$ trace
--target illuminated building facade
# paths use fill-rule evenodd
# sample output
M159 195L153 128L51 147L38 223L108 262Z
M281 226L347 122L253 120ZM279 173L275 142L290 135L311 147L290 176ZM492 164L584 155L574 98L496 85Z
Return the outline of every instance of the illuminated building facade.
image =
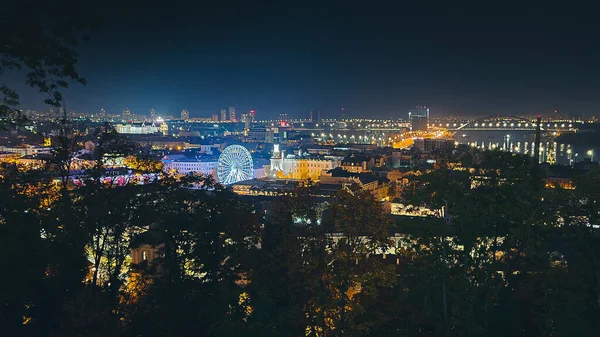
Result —
M227 113L226 109L221 109L220 114L221 112L221 117L220 121L222 122L227 121Z
M49 154L51 153L52 148L48 146L25 145L23 146L0 146L0 152L3 152L17 155L20 157L28 155L32 155Z
M268 130L264 127L252 127L248 132L247 136L245 140L247 142L258 142L260 143L265 142L267 131Z
M416 106L408 112L410 116L423 116L427 118L428 121L430 116L429 112L429 108L425 105L419 105L421 106Z
M218 157L212 156L200 156L190 157L180 154L176 154L174 155L167 155L161 160L163 164L163 171L167 173L176 173L180 174L199 173L205 176L212 175L216 178L217 176L217 167Z
M424 207L419 206L415 206L399 203L391 203L391 215L399 215L417 217L441 217L441 210L434 210Z
M253 127L249 129L249 130L245 139L246 142L271 143L269 144L279 143L280 137L280 128L276 127ZM287 135L284 131L284 137Z
M359 173L368 172L367 166L367 162L365 161L342 161L341 166L342 169L352 173Z
M322 174L339 166L339 158L335 157L309 158L293 155L286 155L280 151L279 144L274 144L274 150L272 155L270 172L272 177L303 180L308 179L315 180L319 180Z
M426 131L428 127L429 120L430 114L429 108L426 106L417 106L407 113L409 114L409 122L411 123L411 127L412 131Z
M427 153L429 152L441 150L449 150L453 149L455 145L453 140L441 139L426 139L420 138L414 140L414 147L418 149L419 151Z
M251 126L252 120L252 116L249 114L241 114L241 120L244 124L244 129L249 130Z
M144 122L139 123L116 124L115 128L117 133L124 134L152 134L157 133L160 131L159 127L155 125L155 123L148 124Z
M427 131L428 127L428 123L427 118L426 116L415 116L411 115L410 117L411 129L413 131Z

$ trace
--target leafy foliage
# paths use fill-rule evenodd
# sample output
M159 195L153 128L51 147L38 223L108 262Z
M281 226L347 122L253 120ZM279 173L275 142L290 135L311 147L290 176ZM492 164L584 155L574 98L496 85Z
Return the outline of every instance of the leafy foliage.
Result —
M46 96L45 103L54 107L61 107L63 100L61 90L69 87L69 81L82 84L87 82L76 70L77 56L74 46L85 37L86 17L81 3L63 1L55 2L19 1L9 0L4 2L0 14L0 20L3 24L3 32L0 36L0 79L8 72L25 71L25 84L37 89ZM19 99L18 93L2 80L0 84L0 123L0 127L6 127L7 123L14 124L19 123L23 118L18 109ZM68 13L78 13L72 16Z

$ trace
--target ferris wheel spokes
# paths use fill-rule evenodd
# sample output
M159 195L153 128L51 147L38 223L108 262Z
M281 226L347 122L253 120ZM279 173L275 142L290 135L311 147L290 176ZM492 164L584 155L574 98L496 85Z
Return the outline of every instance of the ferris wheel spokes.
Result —
M239 145L232 145L225 148L219 157L218 162L217 173L219 182L225 184L231 184L240 181L252 179L254 171L253 166L252 158L247 149Z

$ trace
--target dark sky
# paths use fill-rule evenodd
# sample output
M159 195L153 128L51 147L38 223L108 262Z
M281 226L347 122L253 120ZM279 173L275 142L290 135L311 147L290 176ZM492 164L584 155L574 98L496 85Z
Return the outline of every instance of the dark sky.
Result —
M296 117L306 117L311 109L321 110L324 116L337 116L341 107L345 107L347 117L404 117L409 107L419 104L429 104L433 115L471 115L548 113L553 110L599 115L600 109L600 34L591 8L555 8L521 4L517 7L494 7L487 4L466 9L453 2L452 6L390 5L390 1L289 1L258 1L254 4L221 1L217 4L183 4L167 0L157 7L150 2L106 3L93 10L95 27L89 42L80 49L79 72L88 79L88 86L73 86L66 94L68 108L88 112L98 111L103 106L109 113L120 113L126 105L135 113L147 113L152 106L160 113L177 113L185 107L196 117L207 116L233 104L240 113L255 108L260 119L284 112ZM23 108L43 108L39 98L25 90L21 98Z

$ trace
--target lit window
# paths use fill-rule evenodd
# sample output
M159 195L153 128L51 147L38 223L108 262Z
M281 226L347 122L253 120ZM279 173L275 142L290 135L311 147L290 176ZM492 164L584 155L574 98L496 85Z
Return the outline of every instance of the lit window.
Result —
M143 261L147 261L147 253L148 252L144 251L142 253L142 259Z

